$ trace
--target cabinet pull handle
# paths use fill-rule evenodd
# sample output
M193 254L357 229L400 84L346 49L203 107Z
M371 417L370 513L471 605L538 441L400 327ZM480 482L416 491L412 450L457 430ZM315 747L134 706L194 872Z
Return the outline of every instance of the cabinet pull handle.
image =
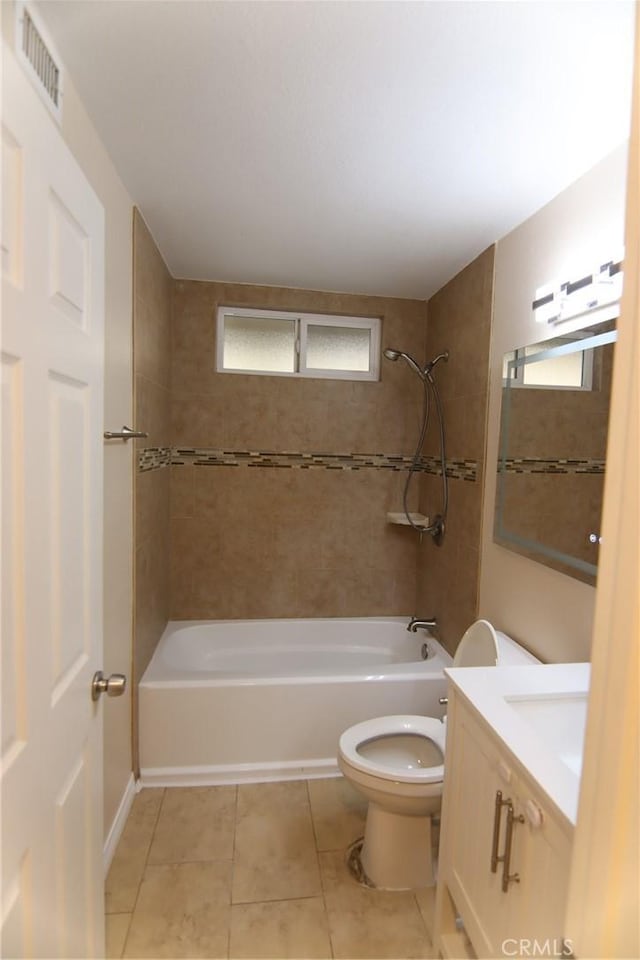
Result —
M502 807L506 805L511 804L511 800L503 801L502 791L498 790L496 793L494 811L493 832L491 854L491 872L496 874L498 863L504 861L504 856L499 856L498 851L500 830L501 814Z
M514 823L524 823L526 818L521 814L515 817L511 800L506 801L507 809L507 821L506 826L504 856L501 859L503 863L502 886L502 891L507 893L510 882L520 883L520 877L518 873L510 874L510 866Z

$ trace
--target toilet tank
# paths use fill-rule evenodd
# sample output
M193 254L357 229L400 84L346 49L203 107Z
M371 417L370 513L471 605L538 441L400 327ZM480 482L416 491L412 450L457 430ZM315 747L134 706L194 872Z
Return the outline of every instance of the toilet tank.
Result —
M495 631L497 644L498 656L496 665L501 666L518 666L530 664L538 664L542 662L511 638L500 631Z

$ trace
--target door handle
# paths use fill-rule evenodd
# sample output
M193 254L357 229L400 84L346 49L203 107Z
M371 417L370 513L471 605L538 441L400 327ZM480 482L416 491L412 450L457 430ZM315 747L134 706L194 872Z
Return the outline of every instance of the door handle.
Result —
M124 425L120 431L105 431L103 435L105 439L111 440L112 439L121 439L125 441L136 438L147 438L149 433L142 431L137 431Z
M126 675L115 673L108 677L105 677L102 671L97 671L92 678L91 691L92 700L97 701L101 695L105 693L110 697L116 697L120 696L125 692L126 686Z

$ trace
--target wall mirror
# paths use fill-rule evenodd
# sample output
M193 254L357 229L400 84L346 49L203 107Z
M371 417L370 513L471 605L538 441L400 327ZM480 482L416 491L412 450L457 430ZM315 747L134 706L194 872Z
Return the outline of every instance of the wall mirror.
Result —
M505 356L504 364L494 539L503 546L588 583L595 584L600 532L614 343L616 338L615 320L526 346Z

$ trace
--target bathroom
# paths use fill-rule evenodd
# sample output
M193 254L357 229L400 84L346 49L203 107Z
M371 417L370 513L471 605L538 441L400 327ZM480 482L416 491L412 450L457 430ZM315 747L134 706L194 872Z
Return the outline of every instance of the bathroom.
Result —
M59 4L39 11L69 68L64 90L63 136L106 210L105 362L104 430L131 426L149 435L134 442L108 441L104 444L104 654L100 669L129 677L125 696L99 704L104 726L104 862L114 864L107 885L107 927L112 955L142 956L159 949L131 927L134 912L171 913L163 897L162 871L182 890L182 873L201 873L228 913L207 916L216 928L231 923L232 956L256 956L259 941L242 938L252 923L266 943L274 923L325 930L315 943L286 949L313 956L428 956L432 945L424 918L432 908L432 894L383 894L374 902L343 873L342 854L363 828L362 804L334 778L218 785L148 786L134 793L141 768L138 687L168 620L218 620L429 616L438 619L437 640L452 655L466 628L481 615L548 663L588 661L593 637L600 644L603 686L609 669L631 672L633 611L615 627L620 654L605 666L603 634L611 635L593 586L505 549L493 538L503 356L541 337L530 307L537 288L563 270L591 259L595 242L605 251L620 249L624 235L627 146L616 141L522 214L483 235L428 292L403 293L386 280L366 295L346 291L366 289L354 268L353 280L295 282L282 268L263 273L218 273L205 281L195 269L168 268L133 186L126 188L89 111L90 87L74 87L73 32L82 26ZM424 362L448 349L450 358L434 370L446 417L449 499L447 531L441 547L386 517L401 509L406 472L392 458L412 458L420 423L422 387L407 365L380 358L379 379L373 382L233 375L216 371L216 314L219 306L382 318L381 348L394 347ZM240 893L228 905L230 840L235 825L237 854L260 847L266 829L283 840L295 831L311 866L283 892L269 875L270 891ZM428 514L441 507L441 479L436 470L414 474L410 508ZM199 853L171 850L172 827L183 820L217 822L220 829L190 836ZM227 941L181 947L186 955L227 955ZM236 455L232 464L198 465L188 451ZM288 469L246 462L255 452L284 457ZM2 6L4 41L13 44L12 4ZM423 454L439 457L434 413ZM182 809L181 789L190 794L201 815ZM176 243L186 239L188 223L175 228ZM319 456L308 470L296 464L311 454ZM603 859L614 840L598 838ZM144 35L142 22L133 20L132 34ZM611 566L609 582L625 593ZM283 945L261 955L287 955ZM612 504L609 530L617 530ZM234 882L242 883L239 861Z

